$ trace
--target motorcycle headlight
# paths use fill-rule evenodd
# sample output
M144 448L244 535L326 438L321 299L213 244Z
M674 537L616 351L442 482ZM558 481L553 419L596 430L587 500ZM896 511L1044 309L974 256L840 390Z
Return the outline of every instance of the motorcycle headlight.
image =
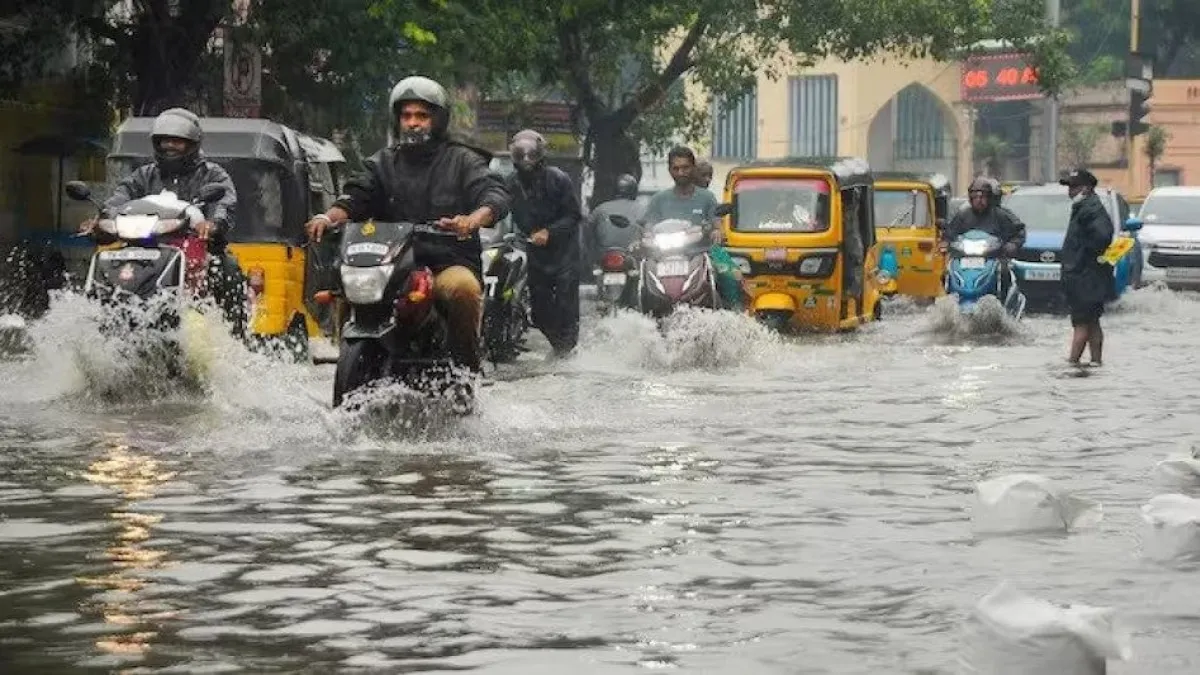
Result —
M654 246L660 250L669 250L684 247L699 242L703 236L702 232L699 228L695 228L684 231L655 235L654 240Z
M343 288L346 300L353 304L374 304L382 301L385 288L394 271L394 264L389 264L373 267L354 267L342 265L340 270Z

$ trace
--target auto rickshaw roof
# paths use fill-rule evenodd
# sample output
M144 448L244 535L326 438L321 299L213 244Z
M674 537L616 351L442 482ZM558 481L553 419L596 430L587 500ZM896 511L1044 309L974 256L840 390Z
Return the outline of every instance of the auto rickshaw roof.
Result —
M729 173L730 175L749 169L790 169L813 170L831 173L841 186L872 185L874 180L869 164L864 159L853 157L787 157L752 161L735 167Z
M323 163L345 163L346 159L338 147L330 140L301 133L296 134L308 161Z
M874 171L874 177L876 181L910 182L928 184L936 191L943 192L949 192L950 186L949 181L943 174L937 173L890 171Z
M211 158L234 159L254 159L289 164L296 159L300 149L290 142L295 136L295 132L280 124L264 119L207 117L200 117L200 123L204 136L202 144L204 155ZM153 152L150 136L155 117L132 117L125 120L113 135L112 150L108 157L151 157Z

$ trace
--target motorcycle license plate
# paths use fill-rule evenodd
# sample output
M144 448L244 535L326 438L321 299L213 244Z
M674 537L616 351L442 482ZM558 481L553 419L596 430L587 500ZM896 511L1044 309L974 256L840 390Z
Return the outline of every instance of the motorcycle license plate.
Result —
M1030 281L1059 281L1061 277L1059 269L1027 269L1025 272L1025 278Z
M161 256L161 252L157 249L131 248L124 249L106 250L99 253L99 259L105 261L149 261L158 260Z
M373 242L361 242L349 245L346 249L346 255L351 256L363 254L384 256L391 250L387 245Z
M626 282L626 275L623 273L605 273L603 276L603 285L624 285Z
M686 276L689 270L689 262L685 259L675 259L658 262L656 269L656 274L660 277Z
M986 264L986 260L981 257L965 257L960 260L960 266L965 269L979 269L984 268Z

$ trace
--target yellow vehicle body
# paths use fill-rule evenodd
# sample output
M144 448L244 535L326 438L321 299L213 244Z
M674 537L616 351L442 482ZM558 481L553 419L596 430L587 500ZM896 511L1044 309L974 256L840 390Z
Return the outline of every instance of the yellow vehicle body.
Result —
M280 243L234 243L229 245L230 251L237 259L242 272L254 283L257 279L262 279L261 290L251 291L251 302L249 328L252 334L264 337L282 337L290 333L295 336L319 336L321 332L318 324L307 309L305 289L306 275L306 251L302 248Z
M861 160L796 160L762 162L736 167L727 176L723 202L719 210L724 243L744 275L750 313L781 329L827 332L853 330L878 317L882 290L878 281L878 248L874 234L870 168ZM743 185L779 185L786 192L786 183L798 180L808 181L827 194L827 206L818 206L828 220L828 227L820 231L746 231L760 225L739 223L739 188ZM847 283L848 261L844 248L847 226L858 228L854 241L863 240L861 293L854 294ZM856 200L859 206L847 220L847 200ZM807 258L820 261L811 268L820 272L804 273Z
M919 177L894 174L875 174L876 229L881 248L881 257L891 255L896 263L895 278L883 288L885 295L895 294L930 300L945 294L946 255L939 250L940 224L948 215L948 194L937 182Z

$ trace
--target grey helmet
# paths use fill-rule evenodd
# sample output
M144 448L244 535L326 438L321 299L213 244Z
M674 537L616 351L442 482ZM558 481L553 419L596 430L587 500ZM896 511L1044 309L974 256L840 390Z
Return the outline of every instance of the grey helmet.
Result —
M637 199L639 185L638 180L633 176L629 174L623 174L617 177L616 186L616 197L625 199L632 200Z
M185 173L192 170L198 165L200 157L200 145L203 139L203 133L198 116L185 108L172 108L164 111L156 117L150 134L156 162L162 172L169 173ZM183 154L167 153L159 147L159 139L166 137L184 139L192 144Z
M419 76L412 76L402 80L394 86L389 97L389 108L392 118L389 130L389 146L397 144L410 147L418 147L426 145L435 138L443 137L448 129L450 118L449 97L443 86L431 79ZM398 121L401 104L415 101L424 102L432 107L433 121L432 134L407 132L400 129Z
M546 141L541 134L531 129L526 129L515 133L509 147L512 160L517 170L526 173L533 171L544 164L546 153Z

